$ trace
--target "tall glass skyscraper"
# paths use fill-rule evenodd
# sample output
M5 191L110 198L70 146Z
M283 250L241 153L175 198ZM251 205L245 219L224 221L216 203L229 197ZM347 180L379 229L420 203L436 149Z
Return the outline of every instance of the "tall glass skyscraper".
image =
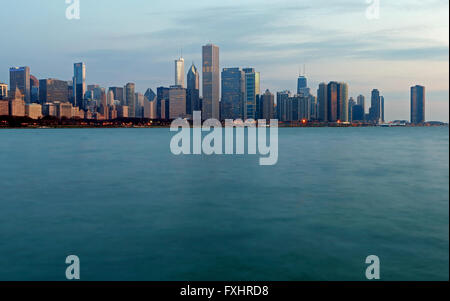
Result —
M212 44L209 44L202 47L203 70L202 68L203 76L203 101L202 106L203 119L208 119L212 118L219 119L220 117L220 104L219 100L220 96L220 80L219 51L219 47Z
M10 68L10 91L16 91L16 87L21 93L24 97L24 99L26 103L30 103L31 101L30 78L30 68L25 66L26 67L14 67Z
M200 87L199 78L199 73L193 62L193 64L189 69L187 76L187 87L186 94L187 92L186 105L186 111L188 115L192 115L194 110L195 111L201 111L201 109L199 97L199 85Z
M375 89L373 89L371 95L371 99L370 118L372 122L379 123L381 120L381 98L379 90Z
M74 106L81 107L83 104L84 95L86 91L86 68L85 64L81 62L82 63L75 63L74 66L73 88L73 99L74 103L73 104Z
M246 115L246 108L244 100L245 92L245 73L238 68L224 68L222 72L222 97L221 101L222 115L221 117L223 120L228 119L244 119Z
M184 64L184 60L182 57L176 60L175 61L175 86L179 86L183 88L185 87L184 85L185 81L184 80L185 68Z
M309 91L307 83L307 78L304 76L299 76L297 86L297 94L302 94L306 95L309 94Z
M317 93L318 109L318 117L319 121L326 122L328 121L328 111L327 84L325 83L320 83L319 86Z
M411 87L411 123L416 124L420 124L425 122L426 121L425 114L425 108L426 98L425 91L426 91L424 86L417 85L413 87Z
M245 74L245 100L247 109L247 113L244 119L258 119L258 108L257 103L259 98L260 92L260 73L256 72L254 68L245 68L243 70Z

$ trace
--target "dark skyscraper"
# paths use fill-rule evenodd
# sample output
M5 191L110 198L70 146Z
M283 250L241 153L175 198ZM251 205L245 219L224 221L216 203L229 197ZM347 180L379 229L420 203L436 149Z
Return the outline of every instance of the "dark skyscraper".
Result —
M245 99L247 110L246 114L245 119L258 119L258 104L260 93L260 73L256 72L254 68L245 68L243 70L245 74Z
M73 105L79 107L81 107L83 103L84 97L84 95L86 91L86 67L84 63L75 63L74 66L73 88L73 101L74 101Z
M262 119L269 120L274 118L274 96L269 90L265 90L267 91L262 95L261 96L261 114L260 118Z
M164 114L165 114L169 112L169 98L170 88L164 87L158 87L157 90L157 114L158 118L166 119Z
M221 117L223 120L228 119L244 119L246 115L246 108L244 99L245 95L245 75L243 71L238 68L224 68L222 72L222 90L221 109L222 107Z
M334 122L338 121L338 87L339 83L335 82L331 82L328 84L327 91L327 117L329 122Z
M425 93L426 91L424 86L417 85L413 87L411 87L411 123L414 124L420 124L425 122L426 121L425 114L425 109L426 97Z
M380 123L381 119L381 115L382 111L381 106L381 98L379 90L375 89L373 89L371 95L371 100L370 117L371 121L375 123Z
M299 76L297 83L297 94L309 94L309 91L307 83L307 78L304 76Z
M10 68L10 91L15 91L17 87L18 89L24 97L24 99L26 103L30 103L31 101L30 78L30 68L28 67L12 67L14 68Z
M192 115L194 110L195 111L201 111L201 109L199 97L199 85L200 87L199 78L199 73L196 68L194 64L192 64L192 65L189 69L187 76L187 87L186 94L187 92L186 103L186 107L187 105L186 111L188 115Z
M318 105L318 109L319 121L326 122L328 122L328 108L327 85L324 83L320 83L319 86L317 94Z
M283 122L291 120L290 99L290 92L288 91L277 92L277 112L278 120Z
M128 83L125 87L125 91L126 101L128 108L128 116L131 118L135 118L136 114L136 103L135 88L135 84L133 83Z
M218 119L220 118L220 105L219 101L220 95L220 77L219 54L219 47L212 44L208 44L202 48L203 68L203 96L202 109L203 113L202 118L207 119L213 118Z
M39 101L39 81L35 76L31 75L30 76L30 102L33 103L38 103Z
M148 101L152 101L156 99L156 95L152 89L150 88L148 89L147 90L144 95L147 99Z

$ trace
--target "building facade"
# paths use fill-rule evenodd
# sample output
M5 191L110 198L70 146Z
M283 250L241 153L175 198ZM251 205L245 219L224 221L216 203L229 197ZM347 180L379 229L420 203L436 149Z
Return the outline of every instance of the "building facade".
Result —
M209 118L220 119L220 82L219 49L216 45L210 44L203 46L202 50L203 70L202 68L203 76L203 91L202 114L202 119L211 119Z
M413 87L411 87L411 123L414 124L420 124L425 122L426 121L425 114L426 94L425 96L426 91L424 86L417 85Z
M30 68L25 66L26 67L14 67L10 68L10 90L15 92L16 88L18 88L24 97L24 101L27 103L31 103L30 77Z

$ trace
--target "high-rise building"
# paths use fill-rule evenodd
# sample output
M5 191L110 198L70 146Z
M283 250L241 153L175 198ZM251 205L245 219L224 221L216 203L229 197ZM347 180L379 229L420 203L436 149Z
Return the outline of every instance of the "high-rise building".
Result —
M411 123L414 124L420 124L425 122L426 120L425 116L426 90L424 86L417 85L413 87L411 87Z
M370 116L370 120L375 123L379 123L381 120L381 98L379 90L375 89L373 89L371 95L371 101Z
M0 100L4 100L8 98L8 85L3 83L0 83Z
M301 75L298 77L297 86L297 94L301 94L306 95L310 94L310 91L308 87L307 80L306 76Z
M203 67L202 72L203 70L203 93L202 112L203 110L202 118L207 119L213 118L218 120L220 117L220 105L219 101L220 95L220 77L219 54L219 47L212 44L207 45L203 46L202 51Z
M73 106L79 107L83 106L84 95L86 91L86 68L85 64L81 62L82 63L75 63L74 66L73 88L73 102L74 100Z
M353 108L356 104L356 103L352 96L348 101L348 121L351 122L352 122L353 118Z
M254 68L245 68L243 70L245 74L245 100L247 109L247 113L244 119L258 119L258 102L260 94L260 73L256 72Z
M291 120L290 116L289 101L290 96L290 91L283 91L281 92L277 92L277 112L278 120L283 122Z
M24 102L25 97L21 92L18 86L16 86L15 90L10 92L12 93L11 94L9 102L9 115L12 116L24 117L25 115L25 100Z
M245 95L245 73L238 68L224 68L222 72L222 85L221 112L221 116L222 120L229 119L244 119L246 115L246 108L244 99Z
M343 122L347 122L349 121L348 110L348 85L345 83L338 83L337 88L338 86L337 99L337 111L338 109L337 116L338 120L342 121Z
M147 99L149 101L154 101L156 99L156 95L152 89L150 88L148 89L147 90L144 95Z
M361 106L363 109L364 115L365 113L365 96L361 95L360 94L357 98L357 105Z
M67 81L64 81L56 79L43 79L39 81L39 98L40 104L48 103L61 102L69 102L68 93L68 86Z
M318 109L318 117L319 121L326 122L328 122L328 99L327 94L328 90L327 85L326 83L320 83L319 86L317 93Z
M135 96L136 107L135 110L135 117L138 118L144 118L144 112L145 96L141 93L136 93Z
M30 78L30 68L28 67L13 67L11 68L10 69L10 91L15 91L17 87L18 88L23 96L26 103L30 103L31 101Z
M120 105L126 105L126 103L124 95L124 88L122 87L110 87L109 90L113 92L114 96L114 100L115 100L119 101Z
M170 88L164 87L158 87L157 90L157 117L163 119L168 119L168 113L166 118L164 114L164 118L163 117L163 113L170 111L169 110L169 94Z
M200 99L199 90L199 85L200 87L199 78L199 73L193 62L193 64L189 69L187 76L187 92L186 90L187 96L186 103L187 109L186 107L187 114L192 116L193 115L193 111L201 111L201 107L199 97Z
M275 106L274 99L274 94L273 94L267 89L263 95L261 95L261 116L260 118L267 120L269 120L274 118L274 104Z
M30 76L30 102L33 103L38 103L39 101L39 81L35 76L31 75Z
M181 86L171 86L169 92L169 119L185 118L187 117L186 110L186 89L185 89Z
M364 121L365 117L364 109L363 109L362 105L354 105L352 108L352 122L357 122L357 121L361 122Z
M338 89L339 83L335 82L330 82L327 87L327 114L328 122L336 122L339 120L338 117Z
M381 105L381 122L384 123L385 121L385 100L383 96L380 97Z
M183 88L185 87L184 84L185 69L184 64L184 60L182 57L176 60L175 61L175 86L179 86Z
M125 87L124 89L125 91L126 102L128 107L128 117L131 118L135 118L136 103L135 92L135 84L133 83L128 83Z

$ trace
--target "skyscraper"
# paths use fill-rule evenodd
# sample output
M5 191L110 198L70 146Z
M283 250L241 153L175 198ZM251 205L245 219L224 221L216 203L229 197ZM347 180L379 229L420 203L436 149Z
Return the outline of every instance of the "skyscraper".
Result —
M381 103L381 122L384 123L385 121L385 100L383 96L380 97Z
M33 103L38 103L39 101L39 81L35 76L31 75L30 76L30 102Z
M171 86L169 92L169 119L186 118L186 90L181 86Z
M182 57L176 60L175 61L175 81L174 85L177 86L179 86L183 88L185 87L184 84L185 83L184 79L185 69L184 64L184 60Z
M221 117L223 120L228 119L244 119L246 114L246 108L244 99L245 93L245 73L238 68L224 68L222 72L222 82Z
M290 113L289 99L290 97L290 91L284 91L280 92L277 92L277 112L278 120L283 122L291 120Z
M365 115L365 96L361 95L360 94L357 98L357 105L361 106L363 108L363 112Z
M337 88L338 86L337 111L338 109L337 116L338 120L342 121L343 122L347 122L349 121L348 112L348 85L345 83L338 83Z
M318 109L319 121L326 122L328 122L328 102L327 91L328 91L326 83L320 83L319 86L317 94L318 102Z
M113 92L114 96L114 100L118 100L119 101L121 105L126 105L126 102L124 96L124 88L122 87L110 87L109 90Z
M375 123L379 123L381 120L381 98L379 90L375 89L373 89L371 95L371 101L370 116L370 120Z
M165 119L169 118L168 117L169 105L169 93L170 89L166 87L158 87L157 90L157 114L158 118ZM166 118L164 114L167 112L167 116Z
M68 102L69 100L68 89L68 85L67 81L60 80L54 79L43 79L39 81L39 100L41 104L48 103L63 102Z
M302 94L306 95L310 93L307 83L307 78L304 76L302 75L298 77L297 86L297 94Z
M86 67L84 63L75 63L74 66L73 88L73 102L74 100L73 106L77 107L81 107L83 105L84 95L86 91Z
M191 66L189 69L187 76L187 89L186 94L187 92L186 106L187 114L192 115L194 110L195 111L201 111L201 109L199 97L200 97L199 92L199 85L200 87L199 78L199 73L196 68L193 62Z
M267 89L263 95L261 95L261 114L260 118L267 120L273 119L274 117L274 95Z
M148 101L152 101L156 99L156 95L152 89L150 88L148 89L147 90L144 95L147 99Z
M125 91L126 101L128 108L128 117L133 118L135 118L136 105L135 92L135 84L133 83L128 83L125 87Z
M24 97L24 99L26 103L30 103L31 102L30 79L30 68L25 66L26 67L14 67L10 68L10 91L15 91L17 87L21 93Z
M202 109L203 113L202 118L207 119L213 118L218 119L220 118L220 106L219 102L220 94L220 80L219 51L219 47L212 44L208 44L202 48L203 69L203 96Z
M330 82L327 87L327 114L328 122L334 122L338 121L338 87L339 83L335 82Z
M425 116L426 90L424 86L417 85L413 87L411 87L411 123L414 124L420 124L425 122Z
M244 119L258 119L258 106L257 104L259 99L260 91L260 73L256 72L254 68L245 68L243 70L245 74L245 99L247 110L247 114Z

